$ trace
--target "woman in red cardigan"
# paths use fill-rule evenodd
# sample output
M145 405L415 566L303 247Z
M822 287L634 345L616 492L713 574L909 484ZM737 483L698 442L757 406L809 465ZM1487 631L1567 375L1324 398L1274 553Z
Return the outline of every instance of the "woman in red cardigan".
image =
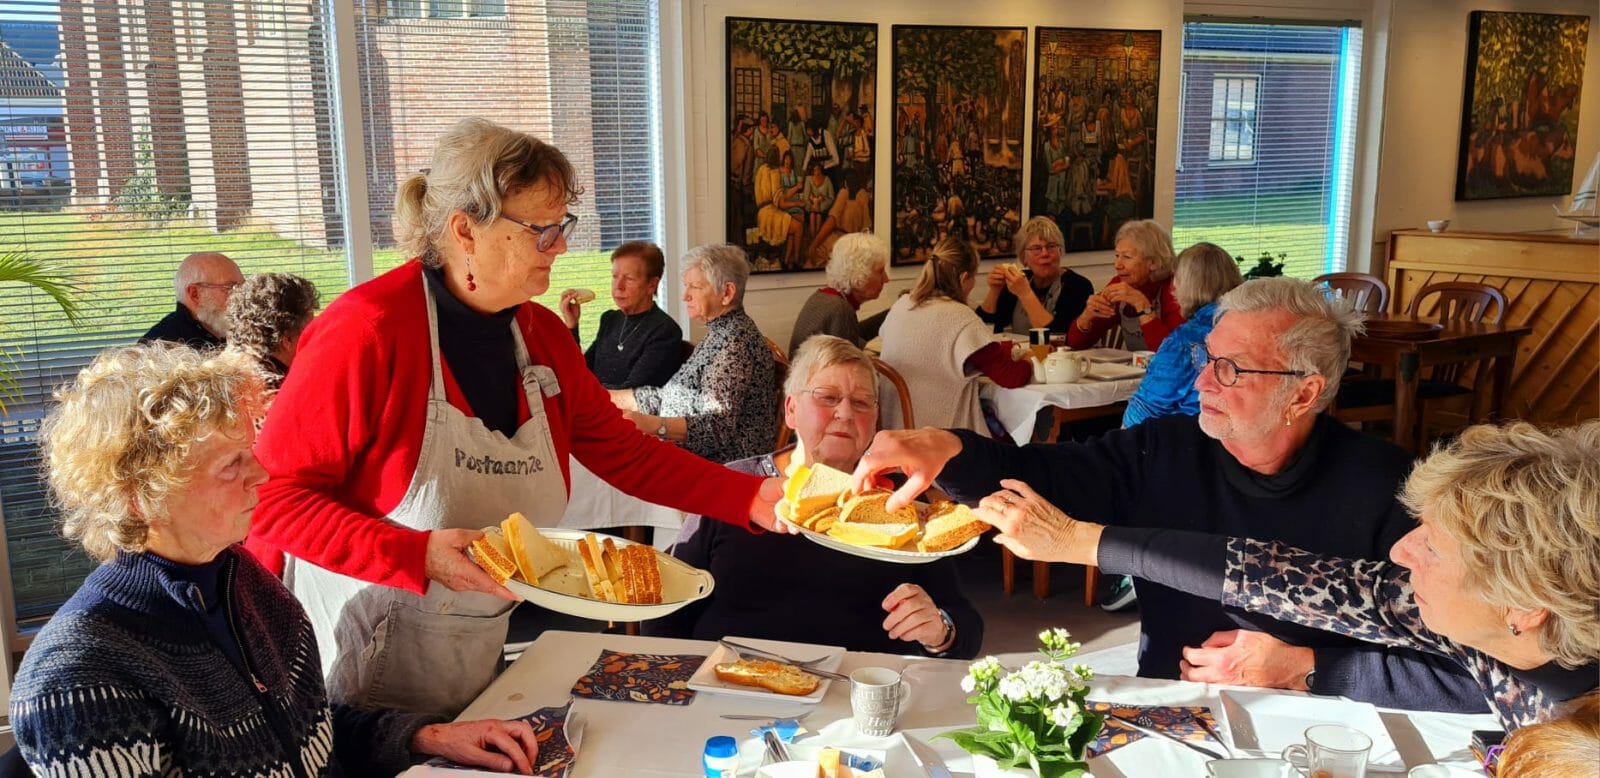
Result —
M1068 344L1074 348L1092 347L1110 328L1120 327L1124 334L1124 347L1129 350L1157 350L1167 334L1185 322L1185 318L1172 290L1174 254L1170 235L1162 226L1150 219L1125 222L1117 232L1115 243L1115 276L1104 289L1088 298L1084 311L1068 331Z
M251 546L288 552L285 577L315 625L331 700L369 708L387 707L453 717L488 685L499 667L513 596L473 563L465 552L483 528L519 511L541 526L556 526L566 508L570 455L623 492L694 514L741 517L770 529L781 483L728 470L640 433L611 403L559 317L528 300L548 290L550 271L577 219L567 211L579 191L574 170L560 151L530 135L471 118L448 130L435 147L429 172L412 176L398 190L395 233L414 260L345 293L304 332L293 373L279 391L256 452L269 474L254 515Z

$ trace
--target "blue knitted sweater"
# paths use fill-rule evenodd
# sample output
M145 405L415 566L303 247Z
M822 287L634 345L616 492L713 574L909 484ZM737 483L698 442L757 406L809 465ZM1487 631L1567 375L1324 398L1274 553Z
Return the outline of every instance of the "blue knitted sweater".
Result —
M219 646L205 626L205 593L144 554L123 554L96 569L38 635L19 668L9 713L23 757L37 774L57 776L230 775L290 776L393 775L410 765L409 743L415 731L437 717L356 709L327 703L312 627L292 595L249 555L230 550L221 574L228 620L238 639L240 664Z

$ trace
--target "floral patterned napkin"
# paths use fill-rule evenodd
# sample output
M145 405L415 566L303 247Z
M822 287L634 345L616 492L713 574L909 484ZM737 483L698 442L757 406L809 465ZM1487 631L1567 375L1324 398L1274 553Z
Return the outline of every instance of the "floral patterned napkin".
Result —
M554 778L561 776L574 762L576 753L573 745L567 740L565 724L571 707L570 700L566 705L542 708L515 720L528 722L534 731L539 747L537 763L534 767L533 775ZM479 768L456 764L440 759L430 763L443 768L471 770Z
M1199 743L1217 743L1196 718L1203 719L1209 726L1216 727L1215 719L1209 708L1202 706L1139 706L1090 701L1087 706L1091 712L1116 715L1152 729L1189 741ZM1107 718L1103 727L1087 749L1089 756L1099 756L1146 737L1143 733L1134 730L1114 720Z
M695 692L687 688L688 681L707 657L698 655L661 655L608 651L603 651L592 667L575 683L571 693L577 697L607 700L678 705L686 705L694 699Z

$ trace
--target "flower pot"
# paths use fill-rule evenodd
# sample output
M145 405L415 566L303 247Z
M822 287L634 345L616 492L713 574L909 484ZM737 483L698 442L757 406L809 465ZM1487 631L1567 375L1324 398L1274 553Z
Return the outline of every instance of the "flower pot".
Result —
M1005 768L1000 767L994 759L981 754L971 754L975 778L1036 778L1036 774L1028 767Z

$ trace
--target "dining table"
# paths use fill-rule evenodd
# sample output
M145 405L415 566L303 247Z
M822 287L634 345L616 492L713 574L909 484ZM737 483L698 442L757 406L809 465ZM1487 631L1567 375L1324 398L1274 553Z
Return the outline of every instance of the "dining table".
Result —
M740 776L753 776L762 764L764 748L754 729L767 717L786 718L810 711L800 722L808 732L793 743L874 750L883 754L886 778L920 778L933 775L969 776L975 769L969 755L939 733L975 725L975 714L959 684L970 666L965 661L850 651L843 654L837 671L846 675L863 667L886 667L903 674L911 695L890 737L868 737L857 731L851 715L849 682L835 680L813 707L782 699L761 699L699 691L685 706L574 697L574 685L605 652L708 656L718 644L702 640L547 630L456 719L515 718L545 707L571 704L564 730L576 753L567 776L702 776L701 754L708 737L730 735L740 743ZM1382 722L1407 767L1436 762L1470 770L1475 764L1468 748L1472 730L1495 728L1492 716L1379 709ZM1162 737L1145 737L1089 760L1096 777L1205 776L1207 757ZM1090 700L1126 705L1205 706L1217 711L1219 693L1239 687L1099 674L1091 682ZM417 766L405 778L453 778L471 772ZM1037 654L1003 654L998 657L1006 668L1018 669ZM1233 736L1219 718L1218 736L1232 748ZM756 720L728 720L723 715L752 715ZM814 656L825 647L814 646L800 649ZM1304 693L1284 692L1292 700Z
M1046 439L1052 439L1061 423L1102 415L1118 415L1136 390L1142 377L1102 380L1090 376L1073 383L1030 383L1016 388L1005 388L986 381L979 395L991 403L999 420L1018 445L1032 441L1039 412L1047 408L1054 409L1054 422Z
M1409 316L1380 315L1368 317L1370 331L1352 339L1351 361L1383 367L1392 372L1394 384L1394 442L1414 454L1419 453L1424 443L1418 417L1418 390L1424 368L1492 359L1491 396L1488 403L1488 420L1497 421L1504 417L1504 402L1509 393L1519 342L1533 330L1530 326L1500 323L1434 322ZM1415 325L1412 332L1397 336L1395 332L1404 332L1405 325ZM1402 326L1384 328L1388 322Z

